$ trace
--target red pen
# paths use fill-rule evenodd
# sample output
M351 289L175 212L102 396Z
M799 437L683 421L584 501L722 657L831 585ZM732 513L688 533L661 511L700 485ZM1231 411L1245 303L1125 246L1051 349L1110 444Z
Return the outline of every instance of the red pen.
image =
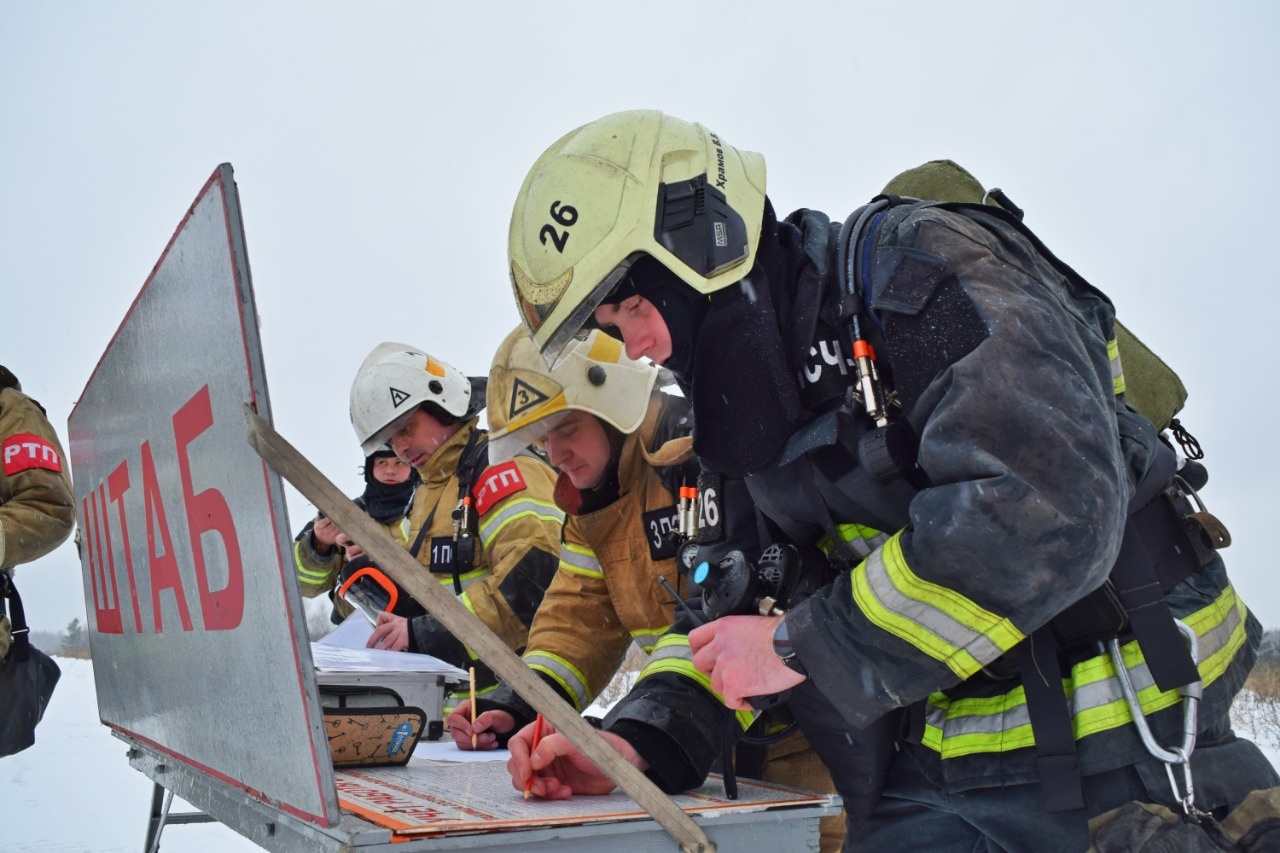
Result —
M543 716L539 712L535 722L531 740L530 757L537 747L540 741L543 724ZM524 800L529 800L533 778L532 766L529 778L526 781L524 792Z

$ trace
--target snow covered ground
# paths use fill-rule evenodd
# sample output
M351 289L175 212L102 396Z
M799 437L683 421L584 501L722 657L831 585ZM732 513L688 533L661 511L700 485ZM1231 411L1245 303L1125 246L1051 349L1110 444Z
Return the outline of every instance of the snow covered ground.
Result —
M153 787L151 780L128 764L125 744L99 722L91 660L56 658L63 672L42 722L37 729L35 745L24 752L0 759L0 811L5 850L45 853L49 851L108 853L138 853L143 850ZM162 851L252 851L260 848L219 823L169 826L161 836ZM175 798L171 812L192 811L191 806Z
M0 759L0 813L4 828L4 849L33 853L82 851L139 853L143 847L152 792L151 780L128 765L124 744L99 723L91 661L58 658L63 674L44 719L38 728L36 746L20 754ZM221 824L172 825L163 832L161 850L225 852L256 850L255 846ZM1255 737L1276 766L1280 767L1280 749ZM191 811L190 806L175 799L172 811ZM1241 734L1253 736L1242 723Z

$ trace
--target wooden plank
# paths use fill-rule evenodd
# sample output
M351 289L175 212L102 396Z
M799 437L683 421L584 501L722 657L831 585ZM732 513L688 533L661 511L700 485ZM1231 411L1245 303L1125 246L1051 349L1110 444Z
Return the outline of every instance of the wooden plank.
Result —
M408 552L351 501L289 443L246 404L246 440L260 456L362 548L378 567L409 593L547 719L667 831L685 853L710 853L716 848L700 827L639 770L624 759L601 735L539 677L449 591L431 578Z

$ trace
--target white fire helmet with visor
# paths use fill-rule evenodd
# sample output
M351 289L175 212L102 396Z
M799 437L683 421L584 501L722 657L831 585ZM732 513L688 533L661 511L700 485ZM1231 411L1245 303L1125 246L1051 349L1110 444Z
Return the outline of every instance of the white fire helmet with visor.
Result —
M483 408L483 393L476 393L471 380L461 371L413 346L394 342L383 342L372 350L359 368L351 386L349 408L351 422L366 457L387 443L392 435L402 427L422 404L433 404L449 416L461 419L469 417Z
M627 358L620 342L598 330L591 330L584 340L572 340L555 366L549 368L524 327L520 326L510 333L496 352L489 376L489 452L492 463L505 462L552 429L563 415L574 410L591 414L627 435L641 426L660 370L652 364Z
M533 165L516 198L509 230L509 265L517 307L540 352L551 364L590 321L595 309L621 281L637 258L648 254L700 294L709 294L744 279L754 264L765 203L765 165L762 155L730 146L709 128L651 111L616 112L573 131L552 145Z

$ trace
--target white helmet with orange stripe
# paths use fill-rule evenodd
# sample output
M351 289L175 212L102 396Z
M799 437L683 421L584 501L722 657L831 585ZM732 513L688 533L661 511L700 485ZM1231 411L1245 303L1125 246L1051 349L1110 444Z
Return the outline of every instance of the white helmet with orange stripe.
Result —
M385 341L378 345L365 359L357 373L350 390L350 418L365 456L371 455L395 433L422 404L432 404L448 415L457 418L469 417L483 408L483 393L476 393L471 380L461 371L413 346Z

